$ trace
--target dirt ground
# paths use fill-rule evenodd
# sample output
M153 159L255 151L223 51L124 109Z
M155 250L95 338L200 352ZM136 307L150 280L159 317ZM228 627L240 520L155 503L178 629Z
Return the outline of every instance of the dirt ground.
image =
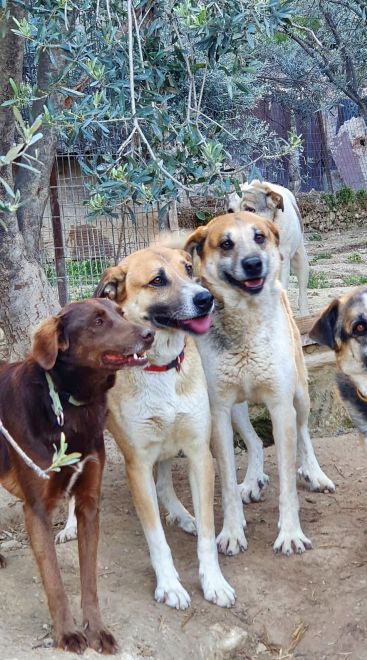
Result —
M225 611L203 600L197 574L196 539L175 528L167 528L167 537L182 581L192 598L191 609L179 613L153 601L154 578L144 537L127 488L122 461L112 442L108 443L108 460L104 478L100 548L98 565L100 602L105 619L121 645L120 660L154 659L159 660L219 660L225 656L237 659L290 658L316 660L343 658L365 660L367 655L367 457L355 432L314 440L321 464L337 486L336 494L311 494L300 485L301 520L304 532L312 539L315 548L304 555L289 558L273 555L272 544L276 536L278 501L278 480L273 446L265 450L266 468L271 480L262 502L246 507L248 550L242 556L220 559L223 572L237 591L236 607ZM0 626L0 660L60 659L63 655L51 648L50 620L44 593L24 530L20 503L15 501L3 489L0 493L0 550L7 556L8 565L1 573ZM367 230L352 229L342 234L335 232L320 236L317 232L308 232L306 241L317 288L309 289L310 309L314 312L346 288L347 278L367 276ZM65 583L75 617L80 620L77 545L75 541L58 547L57 551ZM185 459L177 459L174 476L179 495L191 510ZM217 532L222 527L219 487L217 482L215 507ZM239 478L243 476L246 457L238 454ZM65 518L61 509L56 516L55 533ZM293 278L289 293L294 305L296 298L296 286ZM98 656L89 650L84 657L89 660Z
M286 557L273 555L272 544L276 535L278 500L278 482L274 448L266 448L266 469L271 479L263 501L246 507L248 550L240 556L220 559L222 570L237 592L236 607L223 610L203 600L197 576L196 539L175 528L167 528L167 537L182 581L192 598L191 608L184 612L174 611L153 601L154 579L143 534L134 511L124 476L122 462L116 451L110 451L104 479L101 534L98 568L100 600L105 619L121 644L120 660L148 658L167 660L238 658L301 658L308 660L343 658L363 660L367 657L367 494L367 456L354 433L339 437L315 439L315 445L321 464L338 487L335 494L310 493L300 486L301 519L304 532L313 540L314 548L302 556ZM15 504L2 490L0 504L1 527L9 566L1 571L2 591L0 610L1 660L26 660L60 658L60 652L44 647L50 643L49 616L42 588L24 532L20 503ZM56 548L75 617L80 618L77 543L73 541ZM178 494L191 509L185 459L177 459L174 474ZM217 531L221 524L219 489L217 484L215 506ZM242 477L246 456L238 454L239 477ZM299 641L292 653L292 632ZM98 657L92 650L84 656L89 659ZM232 645L232 651L225 656L223 649ZM56 519L61 523L61 512Z

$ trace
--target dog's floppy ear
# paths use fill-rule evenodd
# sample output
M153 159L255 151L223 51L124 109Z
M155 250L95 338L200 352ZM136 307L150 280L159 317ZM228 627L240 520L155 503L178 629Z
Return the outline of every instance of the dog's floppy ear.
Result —
M108 298L119 303L124 299L125 290L126 270L124 267L124 262L122 262L117 266L111 267L105 270L99 283L93 295L94 298Z
M267 205L271 208L279 209L284 212L284 205L283 196L279 193L276 192L272 190L270 190L266 193L267 201Z
M55 364L59 350L66 350L69 346L69 342L63 320L62 314L47 318L36 329L32 337L31 356L43 369L48 370L52 369Z
M310 338L316 340L320 345L325 345L334 350L336 347L335 333L339 310L339 302L336 298L321 314L313 326L309 333Z
M201 226L196 229L187 239L185 244L184 249L191 254L191 257L196 249L198 255L201 256L202 250L207 234L207 225Z

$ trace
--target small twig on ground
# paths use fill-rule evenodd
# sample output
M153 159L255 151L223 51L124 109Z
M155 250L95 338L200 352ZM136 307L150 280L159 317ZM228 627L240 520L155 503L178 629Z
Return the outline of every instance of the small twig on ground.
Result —
M182 623L181 626L181 630L185 629L184 628L195 614L196 614L196 611L194 607L193 610L190 612Z

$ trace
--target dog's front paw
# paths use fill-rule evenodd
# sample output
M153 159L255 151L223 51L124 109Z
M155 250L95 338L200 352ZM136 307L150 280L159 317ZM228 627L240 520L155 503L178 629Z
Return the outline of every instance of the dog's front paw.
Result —
M281 529L273 546L274 553L282 553L288 556L295 554L301 554L305 552L305 550L313 548L310 540L303 534L302 529L299 527L293 530L288 532Z
M0 554L0 569L5 568L7 565L7 561L4 555Z
M73 540L77 538L77 525L71 525L73 526L68 526L64 528L59 532L57 534L55 538L55 543L57 544L61 544L71 540Z
M309 490L319 492L335 492L335 486L333 482L328 478L317 464L317 467L309 468L306 466L302 466L298 469L298 473L299 477L305 481Z
M238 486L243 504L248 504L252 502L256 502L260 501L262 492L266 487L269 482L269 477L264 473L262 473L248 478L247 474L243 482L238 485Z
M59 639L56 639L55 646L60 648L66 651L80 655L84 653L88 646L87 639L83 632L76 630L75 631L62 634Z
M195 518L190 514L187 511L186 514L182 514L176 515L172 513L171 514L167 514L166 519L166 524L171 526L176 525L184 531L192 535L197 535L197 530Z
M224 578L219 569L214 573L216 574L207 573L200 578L205 599L221 607L230 607L234 605L236 596L234 589L231 586Z
M230 527L225 525L220 533L217 537L216 541L219 552L226 555L231 556L243 552L247 549L247 541L244 533L244 529L246 525L245 520L244 520L242 525L232 526Z
M180 583L178 579L172 580L164 584L162 583L158 584L155 591L155 599L157 602L165 604L172 608L185 610L189 607L191 601L189 595Z
M113 635L106 629L91 630L90 628L86 629L86 634L89 647L93 649L97 652L101 654L108 655L116 654L119 649L118 644Z

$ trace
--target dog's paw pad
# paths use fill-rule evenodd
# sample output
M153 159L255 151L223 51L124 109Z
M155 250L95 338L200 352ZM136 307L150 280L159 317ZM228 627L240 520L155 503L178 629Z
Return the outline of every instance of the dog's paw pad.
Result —
M77 529L76 525L71 527L67 527L58 532L55 538L55 543L57 544L61 544L69 541L74 540L77 538Z
M216 541L217 543L218 551L226 555L231 556L239 554L240 552L244 552L247 548L247 541L244 532L244 525L236 529L234 528L230 530L226 528L224 528L217 537Z
M114 637L109 631L105 629L95 631L89 630L85 633L87 634L88 646L93 649L97 652L101 654L109 655L116 654L119 649L117 642Z
M167 514L166 519L166 524L170 526L176 525L184 531L189 534L197 536L197 530L195 518L188 513L184 515Z
M309 490L316 492L326 492L335 493L335 486L334 484L319 467L316 469L308 469L304 467L300 467L298 470L298 476L305 481Z
M155 593L155 600L160 603L163 603L172 608L177 609L181 609L183 610L188 608L190 604L191 600L189 595L179 582L178 579L175 583L174 581L169 585L163 585L157 586Z
M232 607L235 603L236 595L234 590L220 573L215 579L206 577L202 578L202 584L204 596L205 599L221 607Z
M77 654L81 655L85 651L88 646L87 637L80 631L73 631L75 632L65 633L59 640L56 645L66 651Z
M260 501L262 494L262 492L266 487L269 482L269 479L267 475L263 473L261 473L251 478L247 478L238 486L243 504L248 504Z
M312 548L312 542L305 536L300 528L292 532L286 532L280 531L280 532L273 546L274 553L282 553L288 556L295 554L302 554L307 550Z

